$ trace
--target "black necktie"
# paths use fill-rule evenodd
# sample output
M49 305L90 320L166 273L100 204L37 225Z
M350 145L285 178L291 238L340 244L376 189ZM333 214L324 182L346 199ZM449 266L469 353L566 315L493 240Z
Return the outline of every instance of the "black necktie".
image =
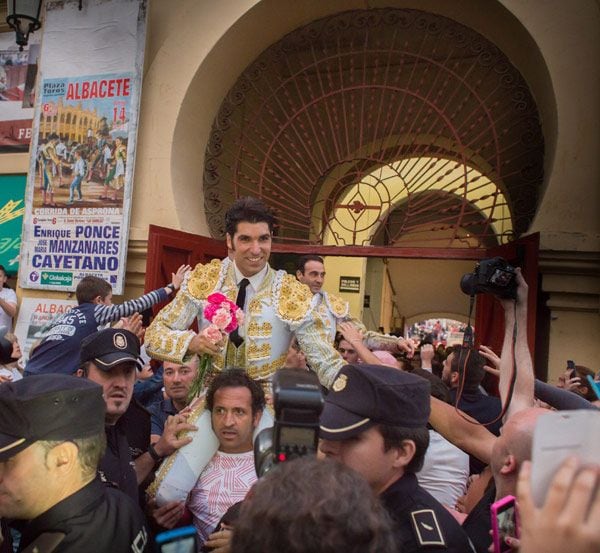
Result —
M246 288L250 282L247 278L243 278L239 283L239 287L238 294L236 300L236 305L243 311L245 306ZM244 340L239 334L238 329L237 329L230 333L230 339L234 344L237 348L242 344Z

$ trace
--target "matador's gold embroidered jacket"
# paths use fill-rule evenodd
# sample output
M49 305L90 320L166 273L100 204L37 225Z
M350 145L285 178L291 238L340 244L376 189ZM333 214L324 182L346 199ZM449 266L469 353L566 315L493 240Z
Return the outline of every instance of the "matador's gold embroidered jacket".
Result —
M309 289L284 271L275 271L269 267L266 277L247 306L244 322L245 340L238 349L228 340L221 354L214 357L214 366L219 370L226 366L244 366L251 377L261 379L270 377L275 371L283 366L291 340L295 336L310 365L317 374L322 385L329 388L344 363L329 339L323 319L314 313L316 301ZM233 264L227 259L222 261L214 260L207 264L199 264L186 277L177 295L171 303L161 310L145 333L145 345L149 354L158 359L180 363L188 356L188 346L195 334L189 327L197 316L201 330L209 324L202 316L203 306L208 295L219 290L234 302L237 294Z
M347 321L350 322L361 330L363 334L366 347L372 350L384 350L394 352L399 351L398 344L398 339L395 337L367 330L363 323L359 320L350 316L349 311L349 303L338 296L322 291L314 295L317 302L316 311L323 320L327 332L332 343L335 338L338 323Z

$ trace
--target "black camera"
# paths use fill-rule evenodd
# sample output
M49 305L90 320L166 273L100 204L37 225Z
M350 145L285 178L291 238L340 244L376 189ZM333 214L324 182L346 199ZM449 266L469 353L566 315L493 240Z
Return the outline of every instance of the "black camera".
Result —
M500 257L486 259L479 262L472 273L465 274L461 279L460 284L461 290L466 294L472 296L478 293L491 293L501 298L510 299L516 299L517 290L516 275L515 268L508 264L506 260Z
M275 419L273 428L267 428L261 431L257 436L254 443L254 455L256 472L259 477L265 474L276 464L306 455L316 453L319 434L319 419L324 403L318 378L315 374L308 371L296 369L280 369L274 374L272 382Z

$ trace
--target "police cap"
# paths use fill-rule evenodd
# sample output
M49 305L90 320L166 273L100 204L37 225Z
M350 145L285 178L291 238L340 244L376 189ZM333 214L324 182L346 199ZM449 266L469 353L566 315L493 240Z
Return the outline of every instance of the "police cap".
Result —
M96 435L104 432L105 418L105 404L102 394L102 387L86 379L60 374L32 375L15 382L8 382L0 385L0 461L5 461L39 440L64 441Z
M421 378L394 368L378 365L357 364L344 366L334 381L331 389L325 399L325 406L320 418L320 437L329 440L344 440L355 436L378 424L382 424L412 428L426 427L430 413L430 383Z
M89 361L93 362L98 368L105 371L109 371L112 367L118 364L129 361L134 362L138 368L142 367L140 359L140 343L137 337L131 332L127 330L111 328L108 328L97 332L85 338L81 345L80 361L82 365Z

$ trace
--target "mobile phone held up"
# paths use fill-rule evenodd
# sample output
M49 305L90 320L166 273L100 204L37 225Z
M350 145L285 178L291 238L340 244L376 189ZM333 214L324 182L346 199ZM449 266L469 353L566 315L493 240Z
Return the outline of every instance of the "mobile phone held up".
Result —
M591 463L597 463L600 458L600 442L596 439L600 434L600 410L572 410L552 412L542 415L538 420L535 428L533 441L531 483L533 500L538 507L542 506L545 500L546 493L557 470L569 456L576 456L582 466Z
M517 508L514 496L509 495L497 501L490 506L491 525L492 529L493 549L494 553L508 553L512 551L510 546L506 544L505 537L519 538L519 522Z
M197 529L193 526L186 526L159 533L155 539L158 553L197 553Z

